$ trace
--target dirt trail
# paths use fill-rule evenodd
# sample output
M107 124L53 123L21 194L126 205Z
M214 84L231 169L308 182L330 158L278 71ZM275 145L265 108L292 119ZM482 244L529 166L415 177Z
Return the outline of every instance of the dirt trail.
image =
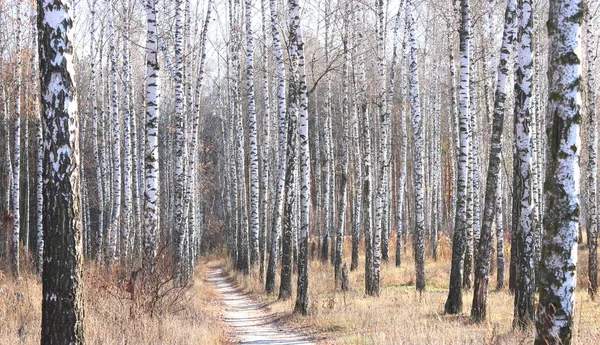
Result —
M233 334L241 344L295 345L314 345L318 344L309 337L293 332L286 330L282 325L278 324L274 321L274 315L242 293L228 280L224 271L220 268L209 268L208 271L207 281L214 286L215 289L219 294L225 306L223 319L227 326L231 329Z

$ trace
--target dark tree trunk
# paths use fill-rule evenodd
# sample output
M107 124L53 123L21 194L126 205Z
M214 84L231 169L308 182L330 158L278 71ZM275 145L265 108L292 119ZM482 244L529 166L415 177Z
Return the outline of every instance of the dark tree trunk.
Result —
M508 61L514 36L514 23L516 15L515 6L515 0L509 0L505 12L505 20L501 53L498 65L498 77L495 95L492 131L484 205L483 220L479 245L478 254L476 261L474 293L471 314L472 321L479 322L486 320L487 301L491 253L493 242L493 229L494 213L498 198L498 188L500 177L502 142L505 109L506 91L506 83L508 75Z
M74 80L72 34L73 19L70 0L57 0L50 2L38 1L38 13L39 45L42 116L44 132L44 181L43 208L45 216L43 222L45 247L42 280L43 288L41 345L84 344L82 284L81 274L82 254L82 230L79 167L79 147L77 102Z

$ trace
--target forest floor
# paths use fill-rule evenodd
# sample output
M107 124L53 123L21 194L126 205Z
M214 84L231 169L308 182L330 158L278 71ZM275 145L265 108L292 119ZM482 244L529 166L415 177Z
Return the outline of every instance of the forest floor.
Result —
M333 265L311 259L309 271L309 316L293 314L294 298L284 301L277 300L279 277L276 281L276 294L265 295L264 284L256 272L246 276L233 270L231 263L223 261L224 268L240 288L254 299L265 305L277 318L318 339L327 339L327 344L387 345L391 344L414 345L450 345L479 344L498 345L529 344L533 342L533 331L524 332L512 330L514 297L508 291L510 249L506 247L505 289L496 291L496 269L490 275L487 322L480 324L471 323L469 316L472 302L472 289L463 291L463 313L456 315L444 315L444 304L447 299L451 252L450 239L441 237L438 252L438 261L434 261L429 254L426 259L426 291L419 295L414 286L415 272L413 256L409 242L403 255L401 268L394 265L393 239L390 243L390 261L382 263L380 298L367 297L364 292L364 256L360 257L358 269L350 272L350 292L343 293L334 289ZM579 248L578 276L573 344L600 344L600 300L592 301L587 293L587 249L581 244ZM348 238L344 247L345 258L349 261L351 248ZM293 286L295 297L296 279L294 275Z
M247 295L237 288L221 267L208 267L207 272L206 281L211 284L220 297L224 308L222 318L225 325L229 328L229 332L234 339L241 344L298 345L311 345L316 344L313 339L297 332L290 331L288 327L277 320L274 314L270 312L259 303L250 299Z

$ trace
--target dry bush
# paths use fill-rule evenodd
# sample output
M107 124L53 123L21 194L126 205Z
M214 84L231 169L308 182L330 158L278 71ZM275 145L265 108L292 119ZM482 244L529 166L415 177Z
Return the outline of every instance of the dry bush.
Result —
M202 264L198 267L191 282L183 288L174 290L177 294L169 293L153 302L152 312L137 305L131 295L128 285L132 273L114 268L110 271L93 263L86 263L84 269L84 284L85 332L86 344L110 345L115 344L147 344L151 345L168 344L180 345L197 344L227 344L225 333L218 320L221 307L216 292L204 280L206 272ZM22 279L16 281L8 276L6 271L0 271L0 319L2 323L0 330L0 344L40 344L41 306L41 285L37 276L27 271L22 272ZM153 288L148 291L159 291L159 295L164 295L171 283L165 272L164 273L156 278L150 286L155 286L159 282L164 283L160 289ZM166 269L169 261L165 259L164 264Z

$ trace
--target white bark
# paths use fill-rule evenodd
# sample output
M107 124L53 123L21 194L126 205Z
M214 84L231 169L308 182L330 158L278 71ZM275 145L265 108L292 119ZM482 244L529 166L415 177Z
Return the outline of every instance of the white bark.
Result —
M596 56L595 49L596 36L594 32L593 15L589 6L586 10L586 85L587 96L586 114L589 121L588 138L587 142L588 150L588 174L587 178L588 186L588 216L590 220L588 232L589 256L588 265L588 274L590 285L588 290L592 299L596 295L598 287L598 270L597 266L598 254L598 216L597 205L598 201L597 192L597 180L598 166L597 162L598 152L598 128L597 124L596 99L595 61Z
M181 284L183 277L183 272L185 261L185 242L187 225L184 213L185 203L185 187L186 185L184 160L185 152L185 144L183 78L183 23L181 11L182 11L182 0L175 0L175 63L174 70L175 74L174 83L175 108L174 119L175 123L174 154L174 220L175 262L175 279Z
M267 34L268 30L267 13L267 0L261 0L262 34L262 41L263 88L264 113L262 127L263 125L262 154L262 178L261 193L262 213L262 222L263 226L259 229L260 233L260 278L264 277L267 243L267 226L269 218L269 187L270 151L271 139L270 134L271 122L270 118L271 114L269 90L268 55L268 45Z
M461 6L460 53L460 76L459 99L459 124L460 146L457 170L457 201L452 253L452 262L450 278L450 286L448 298L445 305L445 312L451 314L456 314L462 311L462 289L463 257L465 246L465 235L467 226L466 222L467 186L469 143L468 123L470 116L470 104L469 95L470 83L469 79L470 51L469 41L471 24L470 11L470 0L461 0Z
M291 51L291 55L298 54L298 60L299 80L298 91L300 99L298 136L300 148L300 155L299 159L300 171L300 217L298 245L298 277L296 309L304 315L307 314L309 302L308 287L308 246L310 225L309 220L311 187L310 180L310 156L309 141L308 118L308 100L305 68L304 45L302 34L300 16L300 8L297 0L290 0L290 12L292 20L292 25L295 26L296 40L296 52Z
M252 24L252 5L251 0L245 0L246 53L246 71L248 99L249 133L250 174L250 228L249 232L250 236L250 263L253 267L259 264L259 229L260 225L259 218L259 172L256 110L254 92L254 73L253 50L254 50Z
M285 89L286 89L284 60L277 23L278 18L276 4L275 0L270 0L270 7L271 29L277 67L277 75L278 81L277 94L279 126L278 135L279 148L278 159L278 169L275 201L273 205L273 210L271 230L269 263L267 270L266 291L270 294L274 292L275 286L275 277L278 252L277 244L279 241L284 193L285 174L285 170L287 158L286 149L286 138L287 116Z
M578 34L582 15L581 0L555 0L550 2L548 25L549 42L548 77L548 112L552 120L551 132L548 136L549 142L549 159L544 187L544 195L548 209L544 216L544 232L540 265L539 298L536 326L535 344L570 344L573 333L574 304L576 283L577 241L579 222L579 193L580 189L579 150L579 130L581 118L579 111L579 96L580 60L578 56L579 46Z
M155 0L147 0L145 4L147 29L148 33L146 43L146 101L144 167L144 223L143 246L143 264L147 267L153 264L157 248L156 239L159 221L159 170L158 131L160 91L160 86L158 56L158 34L156 16Z
M424 223L424 209L423 204L424 194L424 179L423 156L424 143L423 132L423 121L420 108L419 89L418 69L415 27L415 22L412 13L412 0L407 0L407 15L409 34L409 80L410 103L413 122L413 135L414 139L413 154L415 206L415 231L414 233L415 243L416 288L419 292L425 290L425 278L424 265L425 245L424 238L425 234Z
M122 263L126 263L129 258L130 248L130 231L133 223L131 215L132 209L132 179L133 175L132 171L133 161L131 143L131 119L132 115L131 111L130 86L130 69L129 65L128 46L129 24L126 23L121 35L122 43L122 71L123 95L123 147L124 151L123 174L123 184L124 192L123 209L124 225L121 234L121 259ZM123 6L124 14L127 10L127 6Z
M110 63L111 85L112 125L113 174L113 205L109 235L109 245L106 262L110 267L117 255L117 239L120 232L121 202L121 147L119 119L119 108L117 84L117 72L115 46L116 39L114 31L113 8L113 0L109 0L108 18L109 22L109 51Z
M21 153L21 147L20 143L21 139L21 96L22 62L20 57L18 57L16 71L17 76L15 96L14 136L14 161L12 183L13 221L12 256L12 264L13 276L18 279L20 276L20 212L20 175ZM21 32L22 28L20 7L18 13L16 40L16 51L19 56L21 53Z

